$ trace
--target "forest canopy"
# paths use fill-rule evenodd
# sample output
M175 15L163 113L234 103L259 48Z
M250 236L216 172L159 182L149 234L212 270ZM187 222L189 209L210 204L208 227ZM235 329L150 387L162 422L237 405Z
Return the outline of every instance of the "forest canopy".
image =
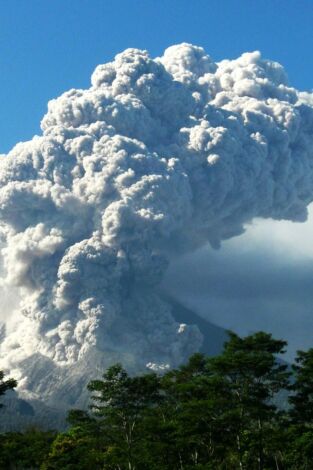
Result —
M286 345L285 341L274 339L270 334L259 332L243 338L229 331L229 337L220 355L212 357L194 353L186 364L160 375L151 372L131 377L121 364L116 364L106 370L101 378L90 382L88 386L91 404L89 410L70 410L68 414L68 429L64 432L29 429L23 432L6 433L0 434L0 468L53 470L58 469L162 470L215 469L286 469L303 470L313 468L313 350L299 352L292 367L282 361ZM16 383L13 379L5 380L2 372L0 378L0 395L15 387Z

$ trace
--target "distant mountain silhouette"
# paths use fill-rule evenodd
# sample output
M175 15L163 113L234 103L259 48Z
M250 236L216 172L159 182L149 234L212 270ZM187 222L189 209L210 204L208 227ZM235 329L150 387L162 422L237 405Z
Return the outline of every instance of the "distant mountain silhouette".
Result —
M203 336L203 342L200 351L210 356L213 356L218 354L222 351L224 343L228 338L226 330L202 318L197 314L193 311L184 306L175 300L171 299L166 299L171 303L172 307L172 313L176 321L180 323L193 324L197 325Z

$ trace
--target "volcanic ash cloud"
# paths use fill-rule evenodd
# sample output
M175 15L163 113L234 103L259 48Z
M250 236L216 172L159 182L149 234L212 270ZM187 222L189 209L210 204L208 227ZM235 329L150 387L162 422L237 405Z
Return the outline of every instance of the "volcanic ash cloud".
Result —
M2 252L7 284L21 289L18 326L2 340L2 366L17 371L35 353L47 358L57 367L68 367L85 357L120 358L129 364L142 367L149 363L156 367L166 364L177 365L201 345L201 335L195 326L180 325L173 320L170 306L158 296L157 288L171 259L193 250L208 242L217 247L224 239L243 233L243 224L256 217L305 221L307 206L313 199L313 94L299 92L288 85L284 69L277 63L262 59L259 52L246 53L237 59L214 63L202 48L183 43L167 49L162 57L152 60L146 51L129 49L117 55L114 61L97 67L92 76L89 90L73 89L48 103L48 111L41 123L42 135L15 146L10 153L0 158L0 216L4 247Z

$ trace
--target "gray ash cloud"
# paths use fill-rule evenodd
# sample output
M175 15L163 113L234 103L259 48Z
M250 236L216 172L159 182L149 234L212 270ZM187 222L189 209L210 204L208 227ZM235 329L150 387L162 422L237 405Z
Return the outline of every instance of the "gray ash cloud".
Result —
M146 51L129 49L117 55L114 61L97 67L88 90L70 90L48 104L48 110L41 123L42 135L17 145L0 159L0 220L4 247L2 252L7 284L21 290L18 327L7 334L1 346L1 363L12 370L18 370L26 359L37 352L59 366L71 365L97 351L104 356L127 356L132 364L152 363L153 367L178 364L201 345L201 335L196 327L179 325L173 318L170 305L159 297L157 289L171 260L209 243L216 248L225 240L243 232L245 224L255 217L304 221L307 216L307 206L313 199L313 101L311 93L302 93L289 86L283 67L277 63L262 59L259 52L246 53L237 59L214 63L202 48L182 43L167 49L162 57L151 59Z

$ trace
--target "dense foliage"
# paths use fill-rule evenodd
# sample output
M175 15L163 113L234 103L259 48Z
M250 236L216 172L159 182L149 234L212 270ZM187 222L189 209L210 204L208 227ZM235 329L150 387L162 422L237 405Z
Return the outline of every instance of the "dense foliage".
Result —
M130 377L120 364L110 367L104 374L101 380L94 380L88 385L92 403L90 411L70 410L68 417L69 427L66 432L52 433L31 429L23 433L8 433L0 435L0 468L6 469L123 470L229 470L233 469L260 470L275 469L308 470L313 468L313 349L299 353L291 369L277 357L283 354L286 343L272 338L269 334L260 332L243 338L231 332L222 353L214 357L207 357L201 354L192 355L188 363L175 370L168 371L162 376L152 373ZM281 406L283 399L288 396L289 406Z

